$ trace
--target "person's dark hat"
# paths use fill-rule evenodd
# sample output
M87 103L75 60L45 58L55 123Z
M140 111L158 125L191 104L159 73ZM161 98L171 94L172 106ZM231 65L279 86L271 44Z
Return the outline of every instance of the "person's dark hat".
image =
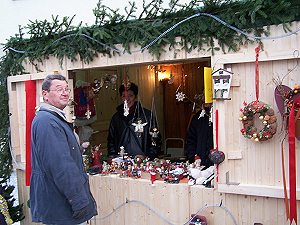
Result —
M130 83L127 88L127 91L131 90L134 94L136 97L138 94L138 86L134 83ZM125 87L123 83L119 88L119 93L121 97L124 91L125 91Z

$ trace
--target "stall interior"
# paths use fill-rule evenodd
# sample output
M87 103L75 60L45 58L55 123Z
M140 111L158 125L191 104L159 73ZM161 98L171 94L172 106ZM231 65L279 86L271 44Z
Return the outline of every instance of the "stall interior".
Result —
M210 58L205 58L200 61L174 62L159 64L149 64L118 66L112 67L70 71L69 77L73 79L75 114L76 118L75 123L81 142L89 141L92 146L99 146L104 156L107 154L107 139L109 126L112 115L116 112L116 108L121 102L118 89L120 85L127 81L137 84L139 88L139 100L142 106L150 110L158 128L162 136L162 148L159 154L161 158L180 159L185 160L184 145L184 141L191 117L199 108L203 94L203 73L204 67L210 67Z

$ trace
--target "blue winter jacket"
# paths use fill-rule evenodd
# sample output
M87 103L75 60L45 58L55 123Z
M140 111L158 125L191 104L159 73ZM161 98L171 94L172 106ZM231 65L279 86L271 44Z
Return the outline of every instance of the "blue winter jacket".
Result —
M72 128L68 122L64 120L64 117L46 108L42 108L37 113L32 124L32 139L31 143L32 171L30 189L30 205L33 222L42 222L45 224L70 225L79 224L90 219L97 214L96 205L95 201L90 191L88 177L84 171L83 166L82 156L80 151L80 147ZM82 218L77 220L72 217L74 211L79 210L86 207L87 211Z

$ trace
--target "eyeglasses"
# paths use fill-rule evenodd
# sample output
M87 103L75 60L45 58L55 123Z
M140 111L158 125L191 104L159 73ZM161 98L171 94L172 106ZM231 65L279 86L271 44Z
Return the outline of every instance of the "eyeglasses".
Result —
M70 93L71 91L71 89L69 88L58 88L56 89L51 89L53 90L50 89L49 91L55 91L59 94L62 94L63 92Z

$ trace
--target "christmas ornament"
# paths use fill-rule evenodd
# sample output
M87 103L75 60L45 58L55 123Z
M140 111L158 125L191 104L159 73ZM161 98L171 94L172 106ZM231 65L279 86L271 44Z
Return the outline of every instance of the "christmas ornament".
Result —
M91 165L94 166L99 165L100 163L101 158L103 154L101 150L100 151L101 144L99 145L97 145L92 148L91 157Z
M225 158L225 154L223 152L216 149L211 149L209 154L209 158L213 163L217 165L223 162Z
M140 100L138 100L133 117L131 121L131 125L134 126L134 130L137 136L138 137L140 138L141 137L143 132L144 132L144 125L145 127L148 123L147 118L144 111L142 104ZM142 116L144 117L141 117L140 113L141 111L143 115ZM144 122L142 118L146 119L145 120Z
M125 100L124 103L124 114L123 114L126 118L129 114L129 109L127 100Z
M104 81L102 80L104 79L101 79L101 83L98 79L94 79L94 81L92 85L91 85L92 87L92 91L93 89L94 94L98 94L103 86Z
M148 125L147 124L147 122L143 123L142 119L138 118L136 122L131 124L136 128L134 130L137 135L137 137L141 137L141 136L144 131L144 126Z
M110 80L111 84L111 88L112 90L116 90L117 88L117 76L115 73L113 76L112 74Z
M118 153L123 160L125 159L125 157L128 153L125 152L125 150L124 146L120 146L120 152Z
M155 127L150 129L149 133L151 136L151 144L152 146L156 146L157 144L157 143L159 132L158 128Z
M185 98L185 94L182 92L177 92L176 95L176 100L181 101L183 101Z
M89 106L87 106L87 110L85 114L86 118L89 119L90 119L92 114L90 110L89 111Z
M160 143L157 142L160 140L159 137L159 131L157 125L158 127L156 111L155 105L154 98L153 96L152 101L151 114L149 128L149 133L151 137L151 144L152 146L156 146Z

